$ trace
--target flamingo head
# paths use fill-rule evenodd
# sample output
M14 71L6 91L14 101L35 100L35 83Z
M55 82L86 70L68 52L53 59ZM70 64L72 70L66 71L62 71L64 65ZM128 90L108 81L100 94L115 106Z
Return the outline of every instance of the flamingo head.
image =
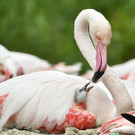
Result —
M10 79L16 76L24 74L23 73L23 71L19 63L13 59L9 57L5 59L3 60L5 61L1 60L0 61L0 82Z
M13 77L15 75L12 73L11 64L8 63L6 58L4 61L0 60L0 82L7 80ZM9 67L9 65L10 65L10 66Z
M93 42L93 44L96 50L96 67L94 75L92 79L93 82L97 82L99 78L103 75L107 67L107 46L109 45L111 38L112 34L111 31L111 27L109 23L104 17L103 15L100 15L98 18L93 20L91 25L90 26L90 30L89 28L91 38Z
M94 87L92 83L90 81L89 83L88 83L80 89L78 89L75 91L74 100L75 102L79 104L80 103L84 103L86 100L87 95L91 88L92 89ZM91 83L92 85L88 87L88 85Z

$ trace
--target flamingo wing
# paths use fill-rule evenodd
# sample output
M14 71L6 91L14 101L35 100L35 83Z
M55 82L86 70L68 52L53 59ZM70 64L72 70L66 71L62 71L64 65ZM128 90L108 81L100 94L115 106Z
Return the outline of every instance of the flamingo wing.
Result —
M18 128L25 128L30 129L28 128L38 129L44 125L46 125L46 130L49 131L53 130L56 125L59 126L64 123L66 117L69 121L69 118L67 118L68 113L72 113L74 109L70 110L74 102L74 94L76 89L82 87L89 81L85 79L80 77L65 74L65 73L58 72L52 71L41 71L43 72L38 72L26 75L19 76L17 77L1 83L0 88L0 96L4 96L6 97L2 104L1 119L0 121L1 129L8 121L13 115L16 118L11 120L13 121L11 122L15 122ZM88 111L87 113L83 113L83 115L89 113ZM82 111L80 114L82 115ZM92 118L94 118L93 115Z

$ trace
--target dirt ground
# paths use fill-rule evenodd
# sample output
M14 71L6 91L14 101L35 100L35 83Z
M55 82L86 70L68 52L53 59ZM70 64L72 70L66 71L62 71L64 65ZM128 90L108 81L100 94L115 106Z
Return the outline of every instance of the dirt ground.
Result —
M71 128L67 128L64 134L50 134L53 135L100 135L95 131L98 129L93 129L81 130L75 129L77 128L69 127ZM49 135L46 133L38 133L30 131L23 130L13 129L7 129L3 130L0 134L1 135Z

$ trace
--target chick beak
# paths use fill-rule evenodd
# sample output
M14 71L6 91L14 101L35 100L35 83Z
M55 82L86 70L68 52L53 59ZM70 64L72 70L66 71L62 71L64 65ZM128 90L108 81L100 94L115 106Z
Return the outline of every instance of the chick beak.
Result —
M88 83L82 88L87 92L91 91L89 90L91 89L95 86L92 86L88 87L88 86L91 82Z

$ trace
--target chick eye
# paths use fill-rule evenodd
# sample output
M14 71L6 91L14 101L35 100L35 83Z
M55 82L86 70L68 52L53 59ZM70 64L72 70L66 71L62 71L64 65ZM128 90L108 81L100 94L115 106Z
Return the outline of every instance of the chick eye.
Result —
M83 90L84 89L79 89L79 92L82 92Z

